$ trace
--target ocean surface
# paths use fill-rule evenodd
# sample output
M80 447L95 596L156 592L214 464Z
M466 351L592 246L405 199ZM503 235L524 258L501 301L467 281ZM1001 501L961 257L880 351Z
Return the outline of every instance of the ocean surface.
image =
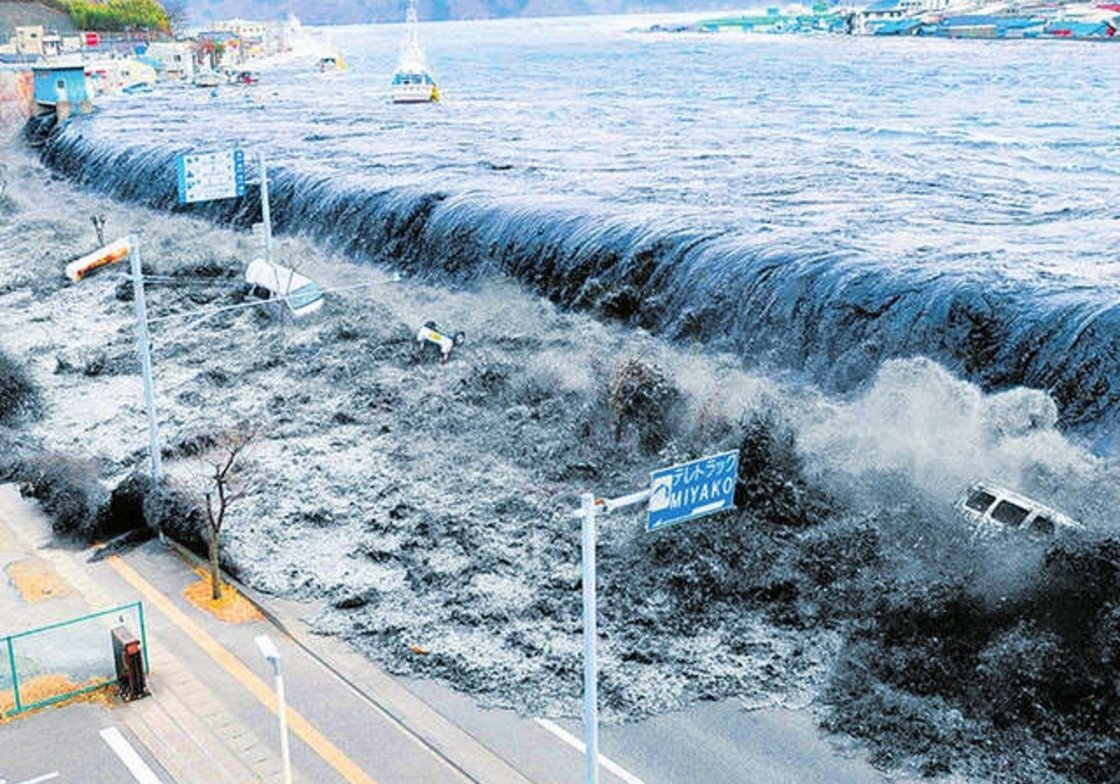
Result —
M652 34L638 31L665 16L424 23L420 35L444 100L434 105L394 106L387 95L403 28L397 24L320 30L347 59L348 71L318 74L314 48L264 70L258 87L222 87L217 96L186 86L104 101L94 119L70 123L43 151L45 161L84 183L136 201L247 224L258 219L254 199L184 208L175 205L174 154L236 145L269 158L276 230L304 232L362 260L387 261L411 273L462 281L499 271L564 305L585 308L680 340L738 353L746 364L797 374L836 392L857 389L889 358L925 355L990 390L1023 384L1051 392L1064 425L1109 450L1120 400L1120 114L1115 105L1120 66L1115 47L1073 42L997 42L785 36Z

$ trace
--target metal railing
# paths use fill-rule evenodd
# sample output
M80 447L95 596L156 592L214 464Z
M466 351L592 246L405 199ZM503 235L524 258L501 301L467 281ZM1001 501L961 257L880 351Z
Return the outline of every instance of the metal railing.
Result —
M0 638L0 719L53 704L103 688L116 682L116 670L110 629L122 624L139 633L145 671L150 672L143 605L139 601L66 620Z

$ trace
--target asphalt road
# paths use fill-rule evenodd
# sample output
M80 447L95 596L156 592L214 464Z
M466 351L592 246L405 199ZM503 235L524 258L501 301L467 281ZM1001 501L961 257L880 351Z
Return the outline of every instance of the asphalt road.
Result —
M172 779L111 711L98 705L80 703L57 709L50 709L18 719L0 728L0 784L138 784L173 784ZM126 745L121 750L128 757L128 746L138 755L154 779L132 773L101 732L115 729Z
M609 759L599 774L602 784L838 784L882 784L884 777L859 757L840 753L818 732L811 716L806 711L772 710L746 711L735 701L697 705L693 709L631 724L601 727L601 754ZM256 650L253 636L270 632L282 650L288 700L380 784L421 781L427 784L457 784L471 780L399 728L264 622L235 625L206 623L211 633L228 649L236 652L257 677L271 686L272 670ZM583 731L578 721L539 722L511 711L480 708L473 700L434 682L407 680L405 686L443 716L455 723L536 784L583 784L585 763L579 746ZM189 665L267 745L276 743L276 719L236 681L216 666L159 611L149 608L149 627ZM138 552L131 556L183 611L192 611L178 593L194 576L174 560ZM292 741L293 766L316 784L341 781L337 773L300 741Z
M687 710L629 724L600 726L600 754L615 765L599 769L602 784L841 784L883 784L887 779L857 755L845 754L833 746L817 729L809 712L778 709L745 711L735 699L718 703L702 703ZM457 723L539 784L579 784L584 781L582 754L547 731L537 721L535 729L513 711L479 708L473 700L430 681L406 680L408 688ZM573 719L552 722L577 742L582 740L582 725Z

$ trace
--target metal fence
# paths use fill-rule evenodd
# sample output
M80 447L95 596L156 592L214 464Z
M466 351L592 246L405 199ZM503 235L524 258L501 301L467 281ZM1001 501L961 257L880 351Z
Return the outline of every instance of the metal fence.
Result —
M0 719L45 706L96 690L117 680L111 629L122 624L140 637L145 671L149 671L144 610L141 602L135 602L0 638L0 707Z

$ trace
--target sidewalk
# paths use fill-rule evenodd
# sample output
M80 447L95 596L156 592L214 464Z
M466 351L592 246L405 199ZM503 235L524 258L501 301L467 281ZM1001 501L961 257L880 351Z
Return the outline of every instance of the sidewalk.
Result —
M528 780L469 735L338 641L316 640L302 631L302 623L279 606L266 611L268 618L225 624L184 599L182 590L199 579L187 561L168 546L152 541L119 558L87 564L87 552L70 551L51 544L45 522L8 487L0 487L0 551L9 560L32 561L57 578L57 596L49 603L26 604L12 591L0 592L0 616L5 619L5 631L15 631L139 599L145 603L152 696L120 707L116 712L178 784L221 782L282 782L278 724L271 668L256 648L254 637L268 633L280 648L284 667L295 782L391 784L398 782L529 784Z
M123 705L114 712L177 782L185 784L208 782L282 782L280 758L239 722L189 668L168 648L159 634L148 634L148 652L152 670L149 683L154 696ZM60 595L47 601L25 601L6 580L9 590L0 591L0 607L6 632L20 631L136 600L137 596L102 584L82 562L84 555L53 546L46 523L33 507L23 502L11 486L0 487L0 551L5 553L6 566L16 562L36 562L61 586Z

